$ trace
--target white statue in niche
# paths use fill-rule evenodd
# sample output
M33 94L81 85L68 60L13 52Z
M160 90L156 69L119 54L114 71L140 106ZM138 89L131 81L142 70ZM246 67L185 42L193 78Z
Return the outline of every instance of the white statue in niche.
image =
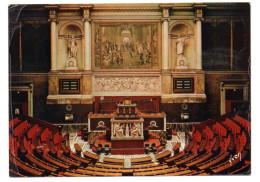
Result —
M82 39L82 35L72 35L68 34L66 35L60 35L59 38L63 39L67 39L67 47L68 57L66 61L66 70L78 70L77 61L78 46L77 39L80 40Z
M69 50L70 56L68 57L72 57L76 58L77 56L77 43L75 38L73 34L69 40L70 44L69 43L69 48L70 52Z
M178 35L177 42L176 41L177 57L177 69L185 69L189 68L187 66L186 57L184 56L185 44L185 40L189 38L189 36L187 35Z
M183 55L184 53L185 43L186 35L185 37L181 37L180 34L177 40L177 44L176 42L177 46L176 44L177 50L177 55Z

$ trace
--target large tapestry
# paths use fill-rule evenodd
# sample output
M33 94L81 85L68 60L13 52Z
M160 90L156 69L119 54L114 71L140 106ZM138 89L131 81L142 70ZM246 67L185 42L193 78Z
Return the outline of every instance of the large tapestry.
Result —
M147 24L143 23L114 23L112 24L95 24L94 29L94 61L95 67L99 67L101 69L133 69L158 68L158 23L152 23Z

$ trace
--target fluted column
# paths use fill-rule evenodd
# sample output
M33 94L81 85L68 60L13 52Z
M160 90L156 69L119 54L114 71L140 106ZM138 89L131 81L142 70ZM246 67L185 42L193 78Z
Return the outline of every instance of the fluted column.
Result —
M83 17L82 21L84 21L84 37L85 35L84 44L84 70L89 71L91 70L91 25L90 20L91 22L90 15L90 10L92 9L92 5L88 4L90 5L85 4L87 5L81 6L83 13Z
M169 68L169 63L168 56L169 58L168 43L168 37L169 19L169 8L173 7L171 6L173 5L165 4L161 4L160 7L162 10L162 20L161 18L162 24L162 69L164 70L168 70Z
M91 26L89 21L85 20L84 24L85 36L85 47L84 45L85 49L85 56L84 58L85 62L84 66L84 70L91 70Z
M57 11L59 10L59 6L55 5L48 5L44 7L47 9L49 9L49 17L48 21L50 22L50 28L51 46L51 71L56 71L57 69L57 36L57 20L58 22Z
M57 70L56 61L57 63L56 52L56 46L57 48L56 44L57 46L56 41L56 22L55 20L51 20L51 71L53 71Z
M166 69L165 70L169 69L169 65L168 54L169 56L168 49L168 28L169 26L168 19L163 19L162 28L162 69Z
M203 15L203 8L207 7L206 6L205 4L201 3L195 3L193 6L194 10L195 8L195 13L196 31L196 61L197 59L195 68L198 69L202 69L202 21L204 20Z
M196 22L196 40L197 46L195 47L197 47L196 51L197 57L197 61L196 68L198 69L202 69L202 34L201 19L198 19Z

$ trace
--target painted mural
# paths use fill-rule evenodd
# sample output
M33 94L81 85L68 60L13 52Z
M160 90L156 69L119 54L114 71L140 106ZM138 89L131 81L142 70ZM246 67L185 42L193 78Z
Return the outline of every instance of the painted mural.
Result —
M94 40L95 44L94 49L94 57L95 67L99 67L102 69L127 69L154 68L158 67L158 24L142 24L138 23L124 24L95 24Z

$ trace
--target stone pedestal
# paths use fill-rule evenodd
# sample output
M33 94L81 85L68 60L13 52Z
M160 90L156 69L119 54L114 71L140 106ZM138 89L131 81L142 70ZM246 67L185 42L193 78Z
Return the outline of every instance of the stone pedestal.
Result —
M188 69L186 59L183 55L177 55L177 69Z
M77 63L77 62L76 58L72 57L67 60L66 70L78 70Z

